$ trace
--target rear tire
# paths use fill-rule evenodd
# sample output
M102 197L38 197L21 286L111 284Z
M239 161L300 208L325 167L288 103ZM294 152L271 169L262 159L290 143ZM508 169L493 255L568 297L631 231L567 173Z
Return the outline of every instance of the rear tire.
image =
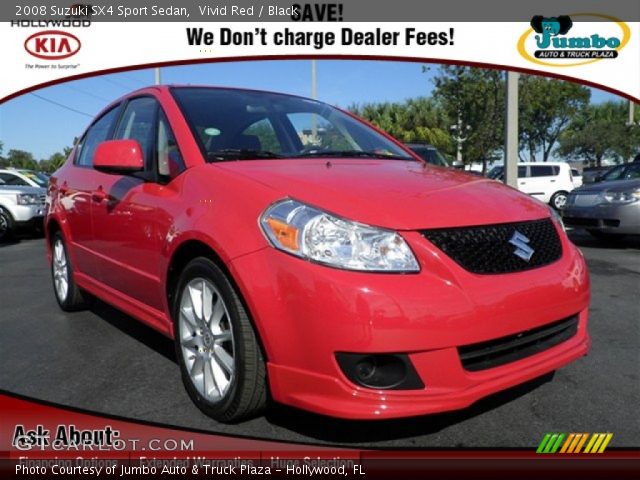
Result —
M7 210L0 206L0 242L6 241L10 239L12 235L14 227L14 223L13 219L11 215Z
M173 312L175 349L185 387L193 402L207 415L221 422L235 422L259 414L265 407L267 400L267 388L265 364L258 340L247 312L233 286L225 274L214 262L203 256L190 261L181 274L174 297Z
M87 306L82 292L75 282L73 276L73 270L64 239L61 232L56 232L53 237L51 245L52 251L51 272L55 297L61 309L68 312L81 310Z

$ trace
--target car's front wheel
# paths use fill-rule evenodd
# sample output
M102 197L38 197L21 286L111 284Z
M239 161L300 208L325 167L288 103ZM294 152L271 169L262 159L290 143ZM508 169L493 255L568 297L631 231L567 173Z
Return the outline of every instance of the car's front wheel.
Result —
M12 232L13 228L13 219L11 215L8 211L1 207L0 208L0 242L7 240L11 237Z
M85 307L85 300L82 292L75 282L73 276L73 272L66 245L61 232L56 232L53 237L52 242L52 255L51 270L54 290L57 302L63 311L76 311Z
M256 415L265 407L267 396L265 365L259 344L248 315L234 288L222 270L212 260L202 257L190 262L180 276L173 309L175 346L184 384L188 393L196 405L209 416L224 422L233 422Z

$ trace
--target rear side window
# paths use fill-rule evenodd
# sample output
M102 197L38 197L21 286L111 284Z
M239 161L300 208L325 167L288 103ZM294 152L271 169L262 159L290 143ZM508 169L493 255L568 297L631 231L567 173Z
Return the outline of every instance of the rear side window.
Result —
M532 165L528 168L530 168L530 177L536 177L553 176L558 175L559 167L555 166L543 165Z
M156 100L150 97L141 97L129 101L122 116L115 135L115 139L129 139L138 141L145 160L145 165L149 168L152 157L155 134L155 119L158 106Z
M93 161L93 156L98 145L102 142L108 139L108 136L112 129L114 122L116 121L119 108L116 107L105 114L92 125L89 129L81 142L80 149L80 153L75 164L83 166L91 166Z

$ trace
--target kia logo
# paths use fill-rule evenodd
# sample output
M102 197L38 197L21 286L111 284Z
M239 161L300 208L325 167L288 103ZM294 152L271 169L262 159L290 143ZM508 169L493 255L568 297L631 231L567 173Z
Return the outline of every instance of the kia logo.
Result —
M58 60L70 57L78 52L81 47L81 42L76 36L67 32L54 30L49 30L36 33L28 37L24 44L25 50L31 55L38 58L50 60Z

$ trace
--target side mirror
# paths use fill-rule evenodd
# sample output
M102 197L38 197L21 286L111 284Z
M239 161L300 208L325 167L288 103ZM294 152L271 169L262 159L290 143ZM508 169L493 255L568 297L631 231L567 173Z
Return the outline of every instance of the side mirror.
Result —
M140 144L135 140L126 139L128 140L116 140L106 141L99 144L94 155L93 163L94 169L108 173L125 174L137 172L144 170L144 161Z

